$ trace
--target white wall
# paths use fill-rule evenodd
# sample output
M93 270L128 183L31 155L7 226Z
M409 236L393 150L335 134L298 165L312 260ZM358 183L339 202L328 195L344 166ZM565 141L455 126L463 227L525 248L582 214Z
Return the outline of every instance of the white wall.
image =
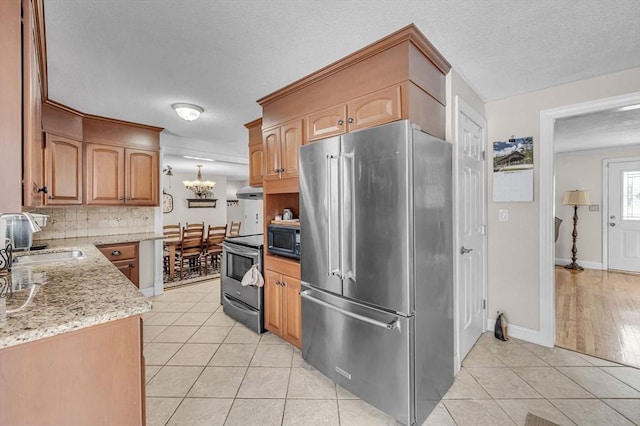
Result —
M172 212L163 214L163 224L175 224L180 223L182 227L187 223L199 223L204 222L205 226L224 226L227 222L227 179L223 176L214 176L207 173L206 166L202 168L203 179L214 181L216 184L213 191L217 202L216 208L188 208L187 198L191 199L196 198L193 192L186 189L182 183L185 180L194 180L197 170L190 174L173 172L175 173L171 178L171 187L169 187L169 177L162 175L163 185L167 193L173 195L173 202L174 208Z
M512 134L517 137L534 136L534 201L529 203L494 203L489 200L488 209L489 266L488 299L489 316L498 310L505 311L510 323L533 330L539 330L539 180L539 149L540 111L548 109L640 91L640 67L628 70L487 103L486 112L488 123L488 159L492 156L491 145L493 141L508 139ZM498 222L497 213L500 208L509 209L509 222ZM492 187L492 165L489 160L487 169L488 177L488 197L491 201Z
M602 180L603 176L602 161L606 159L631 157L640 155L640 148L628 148L590 150L573 152L559 153L555 155L554 165L555 187L555 202L556 216L563 220L556 245L556 259L561 260L571 259L573 220L573 206L566 206L562 204L565 191L580 189L589 190L591 204L599 205L599 211L589 211L588 206L580 206L578 210L578 227L577 252L578 263L587 268L602 269L602 244L603 232L602 228L603 202Z

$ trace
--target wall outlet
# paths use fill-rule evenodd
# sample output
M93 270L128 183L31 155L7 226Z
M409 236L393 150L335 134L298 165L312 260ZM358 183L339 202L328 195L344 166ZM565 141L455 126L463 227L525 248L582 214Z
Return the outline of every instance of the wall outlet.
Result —
M498 212L498 221L501 222L508 222L508 213L509 213L508 209L499 209Z
M597 205L591 204L593 205L589 205L589 211L591 211L595 212L599 211L599 205Z

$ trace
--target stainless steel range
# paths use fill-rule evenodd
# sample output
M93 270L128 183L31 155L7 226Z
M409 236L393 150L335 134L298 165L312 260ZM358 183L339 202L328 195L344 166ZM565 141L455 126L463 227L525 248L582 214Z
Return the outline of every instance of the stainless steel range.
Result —
M242 279L246 272L255 264L259 265L259 270L263 274L263 234L254 235L228 238L223 241L223 258L221 276L221 299L224 313L244 324L249 328L257 333L264 333L264 287L242 286Z

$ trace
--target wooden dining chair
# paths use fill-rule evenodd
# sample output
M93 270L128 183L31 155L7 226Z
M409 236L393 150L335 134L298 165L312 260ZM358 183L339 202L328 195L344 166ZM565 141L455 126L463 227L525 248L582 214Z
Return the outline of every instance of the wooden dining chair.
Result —
M168 241L175 244L176 241L180 242L181 237L181 231L180 222L176 225L163 225L163 233L165 241L170 240ZM175 262L177 259L170 259L170 251L167 243L163 244L163 269L165 274L169 274L170 268L170 262Z
M185 268L191 269L197 267L199 268L199 273L202 274L202 264L201 260L203 247L202 236L197 234L186 235L183 233L180 247L179 260L178 260L180 272L180 279L182 279L184 274Z
M240 221L236 222L232 221L229 230L229 236L236 236L240 235L241 222Z
M203 253L205 274L209 273L209 259L213 271L216 267L220 269L220 261L222 253L222 243L226 237L227 225L222 226L209 226L208 228L207 235L205 240Z
M190 236L193 235L198 235L198 233L201 237L203 236L205 227L204 226L204 222L200 222L202 223L191 223L193 224L186 223L186 224L182 231L183 237L186 235Z

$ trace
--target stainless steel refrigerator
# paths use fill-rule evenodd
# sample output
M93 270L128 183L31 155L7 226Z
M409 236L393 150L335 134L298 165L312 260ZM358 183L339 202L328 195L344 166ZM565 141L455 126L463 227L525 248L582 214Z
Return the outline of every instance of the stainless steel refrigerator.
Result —
M302 355L307 362L344 388L407 425L421 424L437 404L453 382L452 221L452 169L450 144L422 132L405 120L311 143L300 148L300 188L302 307Z

